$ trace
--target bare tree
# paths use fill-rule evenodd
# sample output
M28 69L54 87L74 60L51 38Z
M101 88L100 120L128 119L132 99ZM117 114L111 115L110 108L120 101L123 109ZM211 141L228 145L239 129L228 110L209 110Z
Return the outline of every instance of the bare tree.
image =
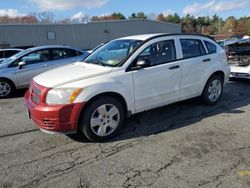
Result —
M41 23L54 23L56 21L55 16L52 12L46 11L38 13L37 12L36 16Z

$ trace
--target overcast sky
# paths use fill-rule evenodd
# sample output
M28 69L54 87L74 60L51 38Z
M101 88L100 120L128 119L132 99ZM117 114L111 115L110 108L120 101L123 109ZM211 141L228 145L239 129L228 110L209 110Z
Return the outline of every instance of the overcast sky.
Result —
M113 12L122 12L125 16L129 16L131 13L141 11L145 12L147 14L156 14L163 13L167 15L175 12L182 16L188 13L195 16L210 16L216 13L217 14L222 17L225 18L231 15L237 17L246 16L250 16L250 0L182 0L178 1L168 0L6 0L2 0L0 6L0 16L4 15L8 15L12 17L28 14L32 12L51 11L57 16L63 18L72 18L72 17L76 18L81 17L85 15L93 16L94 15L102 15L109 14Z

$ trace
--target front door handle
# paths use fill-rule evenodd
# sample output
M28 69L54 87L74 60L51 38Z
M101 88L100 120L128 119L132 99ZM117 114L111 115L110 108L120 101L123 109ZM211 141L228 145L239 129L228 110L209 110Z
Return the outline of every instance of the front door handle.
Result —
M169 70L177 69L180 68L180 65L176 65L176 66L169 67Z
M210 59L209 57L208 59L204 59L203 62L208 62L212 60Z

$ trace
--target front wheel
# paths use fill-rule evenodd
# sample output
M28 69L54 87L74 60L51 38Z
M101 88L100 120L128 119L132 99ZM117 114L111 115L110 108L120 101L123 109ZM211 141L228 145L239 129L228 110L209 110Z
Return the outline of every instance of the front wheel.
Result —
M109 139L113 137L118 133L124 122L125 112L123 107L120 101L114 98L110 97L101 97L96 100L86 107L86 110L85 110L81 120L80 128L83 133L89 140L94 141L104 141Z
M223 90L223 84L222 77L217 75L215 75L211 77L206 84L206 85L202 94L202 98L205 103L209 105L213 105L217 103L221 97Z
M15 88L15 86L8 80L4 79L0 79L0 98L4 98L8 97L14 92Z

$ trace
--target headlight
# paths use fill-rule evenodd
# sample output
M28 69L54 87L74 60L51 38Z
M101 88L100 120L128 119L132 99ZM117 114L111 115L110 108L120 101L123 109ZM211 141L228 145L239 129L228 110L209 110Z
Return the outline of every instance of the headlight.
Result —
M46 103L50 105L65 104L72 104L77 97L80 93L83 90L80 88L56 88L49 90L49 91L46 97Z

